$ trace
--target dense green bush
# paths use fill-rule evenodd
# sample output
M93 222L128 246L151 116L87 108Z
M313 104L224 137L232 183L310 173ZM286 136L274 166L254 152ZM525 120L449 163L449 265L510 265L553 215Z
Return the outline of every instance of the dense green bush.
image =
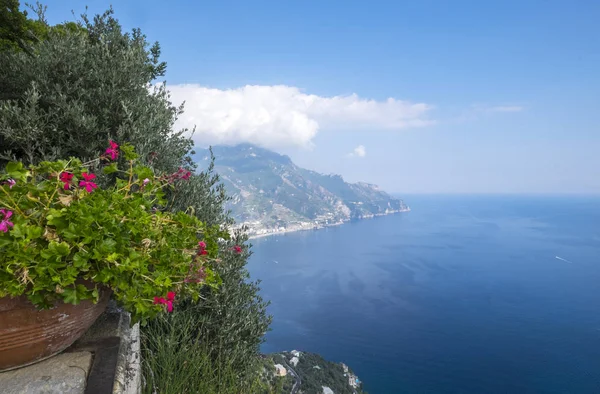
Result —
M167 196L174 209L187 210L190 206L202 221L212 224L223 223L228 220L222 208L227 196L211 166L206 172L195 174L195 165L191 158L193 143L189 137L191 130L174 130L174 124L184 108L171 105L166 85L155 80L165 75L166 64L160 60L160 47L158 43L150 44L138 28L126 34L110 10L91 19L84 15L81 20L49 27L44 20L29 21L25 26L36 26L26 34L41 37L28 45L28 51L12 50L8 44L0 48L0 158L0 167L11 161L22 161L27 164L76 157L85 162L96 157L108 139L129 142L135 146L142 163L162 172L174 172L181 166L194 172L190 182L180 185L180 190Z

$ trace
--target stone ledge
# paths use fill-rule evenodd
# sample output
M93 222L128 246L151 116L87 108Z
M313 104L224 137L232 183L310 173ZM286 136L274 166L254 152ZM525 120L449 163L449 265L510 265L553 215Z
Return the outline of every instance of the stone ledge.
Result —
M86 383L92 362L92 353L85 351L70 353L63 353L50 358L44 361L22 368L1 373L0 376L0 391L4 394L30 394L34 393L55 394L77 394L84 393L86 387Z
M11 371L0 373L0 394L28 394L32 393L61 394L139 394L141 390L141 358L139 324L130 327L130 315L117 308L113 302L88 331L65 352L38 363Z

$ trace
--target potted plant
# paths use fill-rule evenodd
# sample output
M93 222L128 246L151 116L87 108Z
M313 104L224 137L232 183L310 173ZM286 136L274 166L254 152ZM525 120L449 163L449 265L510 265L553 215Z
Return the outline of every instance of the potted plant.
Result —
M145 321L164 311L171 312L181 297L199 299L201 286L218 286L220 280L211 267L218 262L219 238L227 238L228 234L215 227L207 227L194 216L183 212L172 213L166 210L165 194L175 183L187 181L191 172L182 169L171 175L155 174L151 168L139 164L133 147L126 144L119 146L110 140L110 145L101 157L88 163L75 159L45 162L27 167L18 162L10 162L0 176L0 371L39 361L63 350L83 334L102 312L111 295L125 310L131 313L133 321ZM127 168L120 170L118 160L127 164Z

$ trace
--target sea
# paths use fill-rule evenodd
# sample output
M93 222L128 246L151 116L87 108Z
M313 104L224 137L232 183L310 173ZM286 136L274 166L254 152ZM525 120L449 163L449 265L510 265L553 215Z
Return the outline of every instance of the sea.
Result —
M253 253L248 266L252 279L261 279L262 296L272 302L268 310L275 319L261 351L267 353L293 349L318 353L328 360L347 363L363 382L367 393L472 393L533 394L600 393L600 196L410 195L403 198L411 208L410 212L362 220L320 230L291 233L252 240Z

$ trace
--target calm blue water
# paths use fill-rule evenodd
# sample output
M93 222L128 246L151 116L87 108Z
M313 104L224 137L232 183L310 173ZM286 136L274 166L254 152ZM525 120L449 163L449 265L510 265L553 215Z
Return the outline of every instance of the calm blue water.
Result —
M262 294L273 302L269 310L275 318L262 351L267 352L295 349L316 352L333 361L344 361L352 367L372 393L600 393L600 197L410 196L406 200L413 212L357 222L323 230L297 233L254 240L254 252L249 265L252 277L262 280ZM571 262L557 260L557 255Z

